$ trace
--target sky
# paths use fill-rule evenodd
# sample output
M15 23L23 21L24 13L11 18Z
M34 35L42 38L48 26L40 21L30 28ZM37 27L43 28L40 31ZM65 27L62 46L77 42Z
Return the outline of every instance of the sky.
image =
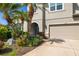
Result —
M7 25L8 24L6 20L6 19L3 18L3 14L4 13L0 12L0 24ZM26 6L19 8L20 12L22 10L23 11L27 11L27 7Z

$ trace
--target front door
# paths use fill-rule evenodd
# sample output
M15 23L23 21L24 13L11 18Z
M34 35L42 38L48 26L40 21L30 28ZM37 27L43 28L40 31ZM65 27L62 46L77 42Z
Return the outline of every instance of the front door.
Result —
M32 36L36 36L39 32L39 28L37 23L32 23L31 28L31 32Z

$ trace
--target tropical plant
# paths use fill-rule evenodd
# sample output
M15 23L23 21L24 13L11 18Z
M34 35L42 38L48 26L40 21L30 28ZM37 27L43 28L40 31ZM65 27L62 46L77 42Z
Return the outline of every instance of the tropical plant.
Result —
M15 31L13 29L14 22L13 24L13 19L11 18L12 14L11 16L12 11L13 11L23 6L21 4L11 3L13 4L9 3L0 3L0 11L3 12L3 17L7 20L9 28L13 30L11 31ZM13 35L13 34L12 33L12 35Z
M28 39L29 33L27 32L23 32L23 37L26 39Z
M6 3L0 3L0 11L3 12L4 17L7 21L9 25L12 24L12 19L11 19L9 14L10 14L11 11L16 10L16 9L21 7L21 5L19 4L12 3L14 4Z
M23 32L23 27L24 21L27 21L27 27L29 34L31 31L31 23L32 19L36 6L36 4L29 3L29 4L22 4L23 6L27 6L28 5L29 7L29 11L27 12L28 11L25 12L17 10L13 11L14 15L14 17L13 17L15 20L18 19L20 19L22 24L22 28L21 26ZM20 20L17 20L18 21Z
M17 24L21 24L19 28L21 29L18 29L22 31L22 36L23 34L23 32L24 28L23 30L24 21L28 21L28 14L27 13L23 11L15 10L13 16L15 17L13 17L15 20L15 22L17 18ZM18 22L21 21L21 23Z
M16 40L16 44L20 46L26 46L28 38L29 33L27 32L23 32L23 36L17 37Z
M25 46L26 44L26 39L22 37L16 39L16 44L19 46Z
M8 29L6 27L2 26L0 26L0 40L5 41L6 37L7 39L7 35Z
M29 6L28 17L29 15L28 27L28 31L30 35L31 32L31 24L34 13L34 7L32 3L29 3L28 8Z
M9 35L8 37L8 34L10 34L7 27L6 26L0 25L0 48L2 48L4 44L4 41L8 41L6 40L11 36Z
M31 36L27 42L29 47L36 46L37 46L42 42L42 38L39 36L33 36L32 38Z

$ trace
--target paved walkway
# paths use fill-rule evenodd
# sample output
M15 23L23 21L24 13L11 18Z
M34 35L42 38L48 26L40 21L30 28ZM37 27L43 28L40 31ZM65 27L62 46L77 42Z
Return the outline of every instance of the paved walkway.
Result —
M25 56L79 56L79 40L52 40L54 41L49 41L44 43L38 47L24 55Z

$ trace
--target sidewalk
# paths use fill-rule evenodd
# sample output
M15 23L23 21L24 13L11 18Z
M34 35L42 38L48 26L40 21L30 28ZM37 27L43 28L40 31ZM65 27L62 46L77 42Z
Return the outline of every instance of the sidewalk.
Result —
M79 56L79 40L64 40L64 42L51 42L51 41L43 43L42 45L38 47L24 55L22 56Z

